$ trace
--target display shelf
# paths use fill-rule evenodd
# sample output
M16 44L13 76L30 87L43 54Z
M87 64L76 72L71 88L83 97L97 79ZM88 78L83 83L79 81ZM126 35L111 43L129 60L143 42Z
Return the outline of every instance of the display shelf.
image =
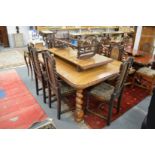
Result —
M35 28L39 31L44 30L72 30L87 29L115 29L120 27L117 26L38 26Z

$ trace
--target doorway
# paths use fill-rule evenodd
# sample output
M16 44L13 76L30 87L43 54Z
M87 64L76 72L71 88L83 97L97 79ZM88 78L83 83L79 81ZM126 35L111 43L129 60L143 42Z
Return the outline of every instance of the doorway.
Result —
M0 46L5 47L9 47L8 35L7 31L7 27L5 26L0 26Z

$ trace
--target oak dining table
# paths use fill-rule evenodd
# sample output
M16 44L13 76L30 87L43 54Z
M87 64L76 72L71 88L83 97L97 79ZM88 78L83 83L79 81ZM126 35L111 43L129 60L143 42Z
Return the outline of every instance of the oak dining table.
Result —
M81 71L86 70L90 68L92 68L106 64L113 61L113 59L112 58L108 58L108 57L97 54L96 54L93 56L89 58L85 59L81 59L77 58L78 49L74 49L70 47L67 48L54 48L48 49L48 51L58 57L67 61L76 66L78 71Z
M87 88L97 84L106 80L109 78L118 74L121 63L122 62L114 60L105 64L101 64L101 65L90 68L84 70L79 72L77 69L76 65L67 61L63 59L59 56L55 55L56 65L56 70L59 77L72 87L76 89L75 113L74 114L75 121L79 122L83 120L84 113L83 106L84 101L83 100L84 96L83 95L83 91ZM87 60L82 60L84 61L89 63L89 62L88 58ZM48 49L48 51L52 51L52 49ZM61 54L61 49L60 52Z

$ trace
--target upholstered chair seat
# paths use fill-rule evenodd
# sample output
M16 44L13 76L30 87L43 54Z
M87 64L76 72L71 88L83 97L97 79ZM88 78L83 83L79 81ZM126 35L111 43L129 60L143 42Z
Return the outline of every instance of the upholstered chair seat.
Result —
M152 94L152 91L155 86L155 69L154 69L147 67L143 67L138 70L136 72L134 76L133 82L133 86L136 84L141 87L143 87L149 90L150 94Z
M69 86L69 85L64 82L60 82L59 85L61 89L61 95L64 95L72 93L72 92L76 90L74 88Z
M142 74L151 78L155 78L155 70L152 69L147 67L144 67L140 68L137 72L137 73Z
M92 95L102 100L106 101L110 101L111 96L114 90L114 86L111 85L107 83L104 82L102 83L99 85L98 85L91 90L90 93Z

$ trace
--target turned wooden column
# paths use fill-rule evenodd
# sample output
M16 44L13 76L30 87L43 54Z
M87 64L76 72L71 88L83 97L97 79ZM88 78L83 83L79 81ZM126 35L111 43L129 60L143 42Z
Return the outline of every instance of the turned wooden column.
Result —
M76 104L75 117L75 121L79 122L83 120L84 113L83 108L83 90L77 90L76 95Z

